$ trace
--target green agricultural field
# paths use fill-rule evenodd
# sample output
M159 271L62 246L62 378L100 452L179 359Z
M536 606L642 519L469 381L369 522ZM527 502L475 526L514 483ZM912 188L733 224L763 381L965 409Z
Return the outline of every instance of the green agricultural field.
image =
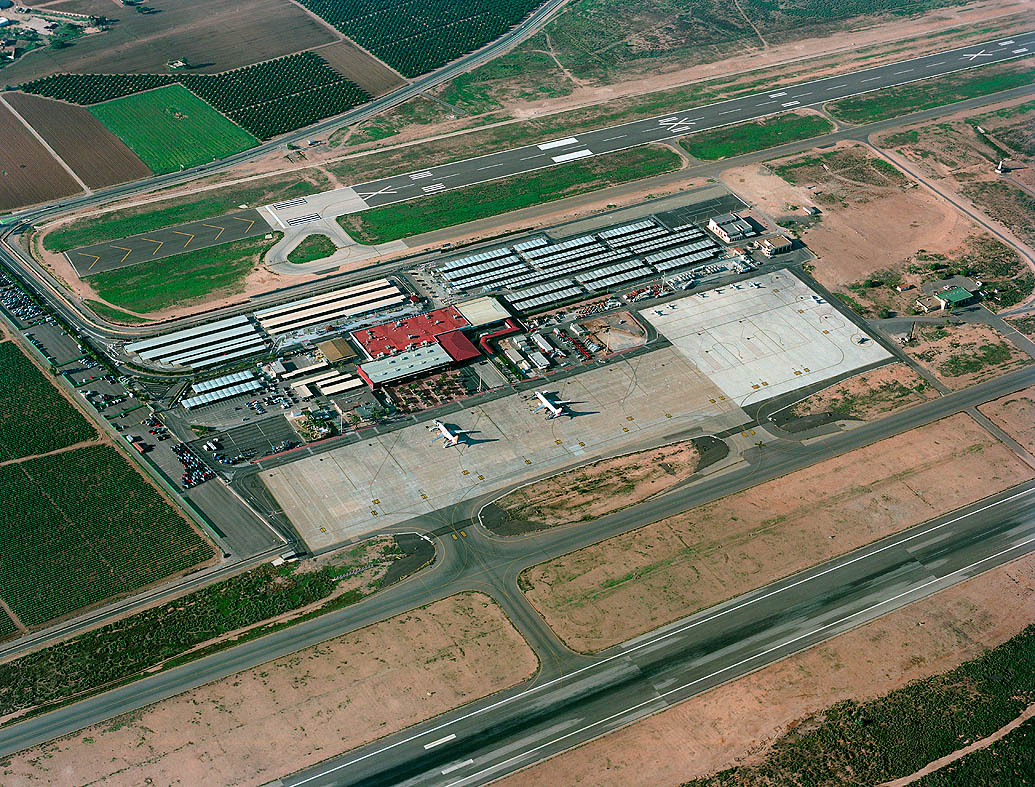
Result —
M857 124L867 124L976 97L987 95L1030 84L1035 80L1035 69L1029 59L985 66L962 72L903 85L836 101L826 106L828 110L837 120Z
M156 174L189 168L245 150L258 144L258 140L180 85L169 85L154 90L111 100L89 107L90 111L111 131L122 139L129 148Z
M4 374L4 381L0 388L0 461L14 459L53 451L96 437L96 431L86 418L60 394L53 384L23 353L14 342L0 343L0 367Z
M228 294L240 291L248 274L264 255L282 236L275 232L272 241L261 237L246 239L100 273L90 277L89 282L101 298L121 308L143 314L191 302L218 292Z
M0 596L25 625L37 625L197 566L213 557L213 549L113 446L97 445L0 467L0 519L4 524L4 559L0 571Z
M677 170L683 165L680 157L671 149L641 146L630 149L426 197L339 218L339 222L352 237L361 243L374 244L407 237L576 195Z
M806 720L772 744L761 763L730 768L712 776L688 781L688 787L762 787L766 785L876 785L913 774L924 766L994 732L1017 718L1035 699L1035 625L1031 625L1011 640L948 672L917 681L884 696L865 702L843 701ZM1021 785L1030 781L958 780L932 780L930 784L975 785Z
M297 563L276 568L266 564L177 599L0 665L0 717L49 703L60 703L136 677L157 665L169 666L190 661L226 647L352 604L414 572L433 557L433 549L422 552L422 545L403 547L394 536L370 538L330 557L318 568ZM290 620L257 625L310 605L309 611ZM250 626L256 626L238 637L216 643L217 638Z
M288 262L302 264L326 258L333 254L337 249L333 241L326 235L316 234L307 237L287 255Z
M690 135L680 140L680 145L693 157L704 160L717 160L778 146L790 142L807 139L831 132L835 126L821 116L786 114L755 121Z

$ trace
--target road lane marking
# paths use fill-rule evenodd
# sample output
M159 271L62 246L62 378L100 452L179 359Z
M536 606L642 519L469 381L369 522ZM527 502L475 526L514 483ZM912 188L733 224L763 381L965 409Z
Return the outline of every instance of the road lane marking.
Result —
M424 746L424 750L429 750L433 748L456 739L456 734L451 734L444 737L426 744Z
M111 248L116 248L127 252L120 261L120 263L125 261L132 252L133 250L129 248L125 247L117 246L112 244Z
M721 115L725 115L740 111L742 111L741 109L737 108L738 109L733 109L729 110L719 113L721 117Z
M1028 52L1028 48L1020 48L1015 50L1014 51L1013 49L1012 54L1020 54Z
M940 578L935 578L868 607L761 651L732 664L670 690L658 693L649 699L559 737L553 740L523 752L479 772L450 783L447 787L455 787L470 779L479 778L516 760L537 752L546 747L554 745L570 737L607 723L625 714L634 712L650 704L736 668L814 635L842 624L852 619L944 580L956 574L962 573L1035 541L1035 536L999 552L956 570Z
M190 243L194 239L195 235L189 233L173 230L170 231L175 234L179 234L187 237L188 239L182 248L186 248Z
M626 658L628 654L682 633L695 627L771 597L892 548L896 548L907 542L926 535L959 521L1021 497L1035 493L1035 486L948 520L888 544L874 551L855 557L819 572L712 614L701 619L635 644L623 651L527 690L466 714L454 720L444 722L432 729L388 745L379 750L362 755L351 761L339 764L296 783L296 787L383 753L406 743L410 743L425 734L443 729L453 724L488 712L522 697L539 692L550 686L568 680L587 671L597 669L613 661Z
M912 69L905 69L899 71L893 72L893 75L898 75L912 72L914 70Z
M881 77L879 76L875 76L877 77L872 77L867 79L861 80L861 83L863 83L875 81L880 79Z
M219 231L213 240L217 240L225 229L217 225L206 224L202 224L207 227L218 229ZM291 225L291 220L289 220L288 224Z
M768 101L766 102L762 102L756 106L764 106L776 103L776 101Z
M578 141L576 137L570 137L562 139L536 145L541 150L547 150L574 144Z
M542 157L546 154L542 153L538 153L540 154L536 154L519 159L521 161L525 161L537 158Z
M476 169L476 171L480 171L498 167L503 166L507 163L505 162L500 162L498 163L484 166Z
M793 97L794 98L800 98L804 96L811 95L811 91L799 94Z
M929 67L935 67L940 66L945 64L945 61L938 61L940 62L930 64Z
M612 141L615 140L625 138L629 135L625 134L622 134L604 139L602 142Z
M238 217L232 217L233 220L235 220L248 223L248 227L242 231L246 233L249 232L251 228L254 224L256 220L251 220Z
M1011 39L1005 41L999 42L999 46L1006 46L1015 43L1015 40Z
M470 765L474 764L474 759L468 759L468 760L449 766L441 771L442 775L446 775L459 769Z
M581 150L552 157L553 161L556 163L560 163L592 156L594 154L588 149Z
M841 89L849 86L846 84L840 84L842 85L837 85L826 88L827 91L832 90Z

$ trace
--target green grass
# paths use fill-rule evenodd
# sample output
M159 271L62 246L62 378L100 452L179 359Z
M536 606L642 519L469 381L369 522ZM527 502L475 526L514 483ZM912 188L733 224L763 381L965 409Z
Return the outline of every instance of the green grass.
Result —
M147 318L139 317L111 307L101 302L95 300L87 299L83 303L98 316L110 322L132 324L143 322L147 322Z
M237 241L97 274L89 278L89 283L101 298L116 306L143 314L188 303L217 292L228 293L240 291L245 278L266 251L278 242L281 233L276 233L272 241L260 237Z
M276 568L267 564L177 599L0 665L0 716L49 703L56 704L135 677L158 664L190 661L219 648L211 646L185 655L192 648L236 630L264 622L330 597L341 577L353 572L381 571L401 554L395 542L383 548L381 539L373 539L354 546L318 569L301 571L298 563ZM309 613L292 621L296 622L359 602L384 580L384 575L365 580L366 587L349 590ZM263 625L234 641L221 643L224 648L289 624L283 623Z
M1029 719L1001 739L984 748L973 752L923 777L915 783L917 787L973 787L977 785L995 785L999 787L1020 787L1032 784L1035 767L1035 719Z
M321 234L315 234L305 238L286 256L290 263L301 264L326 258L333 254L337 248L334 243L328 236Z
M55 386L23 353L14 342L0 343L0 369L3 373L3 383L0 387L0 461L15 459L56 450L96 437L96 431L87 419L59 393ZM5 495L0 494L0 503Z
M954 74L890 88L833 102L827 105L828 110L836 119L853 124L866 124L967 99L991 94L1030 84L1035 80L1035 70L1028 61L990 65Z
M807 720L775 742L760 764L737 767L687 783L692 787L761 787L765 785L875 785L911 774L933 761L952 753L971 742L986 737L1014 719L1035 699L1035 625L1029 625L1020 635L949 672L913 682L903 688L868 702L843 701ZM934 784L1020 784L1025 782L959 780Z
M259 144L256 138L233 123L185 88L177 84L104 102L89 108L90 112L118 137L156 174L189 168L245 150Z
M0 468L0 521L4 522L4 557L0 573L0 595L25 625L37 625L191 568L213 557L213 549L112 445L97 445L28 460Z
M821 116L786 114L755 121L690 135L681 139L680 144L691 156L704 160L717 160L773 147L787 143L819 136L833 131L834 125Z
M682 162L679 156L669 149L643 146L461 189L455 191L341 217L339 221L349 234L359 242L369 244L386 242L516 210L679 169Z
M959 354L951 355L939 368L940 373L948 377L960 376L978 372L988 366L996 366L1007 362L1012 358L1011 345L1000 343L983 345L976 350L965 355Z
M197 193L192 193L148 204L125 208L98 216L75 220L45 235L42 242L47 251L60 252L86 245L117 239L157 229L218 216L238 210L241 204L254 206L314 194L331 186L331 180L316 169L288 175L262 178L243 185L228 186Z

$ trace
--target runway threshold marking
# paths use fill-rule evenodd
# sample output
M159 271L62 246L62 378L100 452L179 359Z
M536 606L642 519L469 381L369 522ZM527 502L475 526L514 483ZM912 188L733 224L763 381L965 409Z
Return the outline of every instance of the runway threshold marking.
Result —
M172 230L173 233L181 235L186 236L188 239L182 248L186 248L190 243L196 236L192 234L174 230Z
M164 242L154 240L148 238L142 237L141 240L152 243L157 244L155 250L153 251L152 256L156 255L160 249L164 244Z
M101 256L86 253L82 252L76 252L82 256L92 257L93 261L87 269L91 271L94 266L99 260Z
M218 239L225 229L226 228L216 225L204 224L202 225L208 227L218 229L219 231L213 240L218 240Z
M113 244L111 247L126 251L126 253L120 261L120 263L125 261L132 252L133 250L125 247L117 246Z
M456 739L456 734L450 734L442 738L436 740L424 745L424 750L429 750L433 748Z
M251 220L238 217L231 217L235 220L248 223L248 227L243 230L243 232L249 232L251 228L254 224L256 220Z

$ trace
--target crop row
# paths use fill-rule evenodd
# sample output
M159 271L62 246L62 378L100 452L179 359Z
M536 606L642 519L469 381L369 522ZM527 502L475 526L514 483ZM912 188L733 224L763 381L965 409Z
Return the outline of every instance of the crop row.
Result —
M468 52L475 50L497 38L519 22L538 4L540 0L396 0L390 3L379 0L300 0L303 5L405 75L412 77L432 70Z
M4 381L0 388L0 460L19 458L63 448L96 436L96 432L82 414L59 393L52 383L20 350L13 342L0 343L0 367L4 373Z
M57 74L21 85L23 91L82 105L92 105L178 82L259 138L266 138L302 127L325 117L340 113L369 100L369 96L360 88L344 78L319 56L311 52L305 52L218 74Z
M36 625L116 595L125 593L199 564L213 556L211 547L112 446L100 445L34 459L0 468L0 521L4 522L4 557L0 572L0 595L25 625Z

